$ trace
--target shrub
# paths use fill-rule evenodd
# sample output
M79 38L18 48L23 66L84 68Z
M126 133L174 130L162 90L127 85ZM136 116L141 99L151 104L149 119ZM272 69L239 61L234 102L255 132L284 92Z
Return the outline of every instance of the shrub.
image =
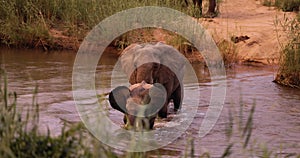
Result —
M300 4L300 0L275 0L275 6L281 9L286 12L293 11L299 11Z

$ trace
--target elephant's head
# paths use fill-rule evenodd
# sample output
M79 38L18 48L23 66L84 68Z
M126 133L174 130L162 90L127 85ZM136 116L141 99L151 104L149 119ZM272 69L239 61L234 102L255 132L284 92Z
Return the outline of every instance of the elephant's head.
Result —
M163 81L167 82L169 78L173 78L175 73L180 81L181 81L183 77L183 71L185 63L184 58L176 49L171 46L161 43L155 44L146 44L142 45L138 44L133 44L127 47L121 54L120 60L121 62L122 68L128 76L130 84L141 83L143 80L151 84L158 82L163 84ZM161 80L161 82L156 80Z
M130 78L129 80L130 84L141 83L143 81L144 81L151 84L155 83L155 79L159 78L158 77L158 72L160 69L161 65L159 63L149 62L151 63L147 63L143 64L134 70L132 74L131 72Z
M128 124L131 127L137 128L144 127L142 128L153 129L154 121L158 112L164 104L166 99L166 93L165 89L162 85L157 83L152 85L153 84L148 84L143 81L140 83L134 84L128 88L124 86L120 86L112 90L109 96L109 100L111 107L125 114L124 122L128 128Z

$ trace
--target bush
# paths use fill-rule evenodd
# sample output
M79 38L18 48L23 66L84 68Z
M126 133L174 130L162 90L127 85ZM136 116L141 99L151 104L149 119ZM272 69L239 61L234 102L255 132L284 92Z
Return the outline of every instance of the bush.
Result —
M299 11L300 4L300 0L275 0L275 6L281 9L286 12L295 11Z

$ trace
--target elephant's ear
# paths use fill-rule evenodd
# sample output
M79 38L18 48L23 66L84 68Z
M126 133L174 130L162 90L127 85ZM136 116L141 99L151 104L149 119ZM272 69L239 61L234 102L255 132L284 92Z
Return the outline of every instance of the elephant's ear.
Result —
M166 101L167 97L167 93L165 88L162 84L156 83L149 89L149 95L151 99L149 104L148 104L146 109L145 112L145 116L147 117L156 115L159 111L164 105Z
M109 95L109 100L111 107L123 113L127 113L126 107L126 103L129 96L130 96L130 92L128 88L124 86L120 86L116 88L111 91Z

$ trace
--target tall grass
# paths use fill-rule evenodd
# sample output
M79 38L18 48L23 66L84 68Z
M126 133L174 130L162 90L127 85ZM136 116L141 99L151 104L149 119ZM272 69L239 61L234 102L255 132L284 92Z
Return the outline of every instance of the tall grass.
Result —
M230 67L229 68L234 66L238 61L238 57L237 48L234 44L233 42L223 39L219 41L216 42L218 43L216 43L223 58L224 63L226 67Z
M52 29L62 31L63 35L75 37L78 40L82 40L88 31L102 20L107 17L119 11L131 8L151 5L154 6L165 6L192 14L183 4L184 0L128 0L124 1L114 0L92 0L88 1L84 0L9 0L2 0L0 3L0 43L7 45L21 46L34 47L41 44L47 47L47 45L54 45L55 41L49 32Z
M286 35L287 40L288 38L288 42L282 44L281 56L279 72L278 73L275 80L278 83L289 86L294 87L300 88L300 23L299 19L295 18L291 18L285 17L282 21L277 20L275 24L276 26L281 28L284 32Z
M295 18L289 18L286 16L281 20L275 19L275 25L277 32L277 37L281 46L280 65L277 75L274 82L287 86L300 88L300 12L298 12ZM274 6L286 12L293 11L300 11L300 0L264 0L262 5L270 6ZM279 36L279 30L283 30L286 37L284 41L280 41Z

